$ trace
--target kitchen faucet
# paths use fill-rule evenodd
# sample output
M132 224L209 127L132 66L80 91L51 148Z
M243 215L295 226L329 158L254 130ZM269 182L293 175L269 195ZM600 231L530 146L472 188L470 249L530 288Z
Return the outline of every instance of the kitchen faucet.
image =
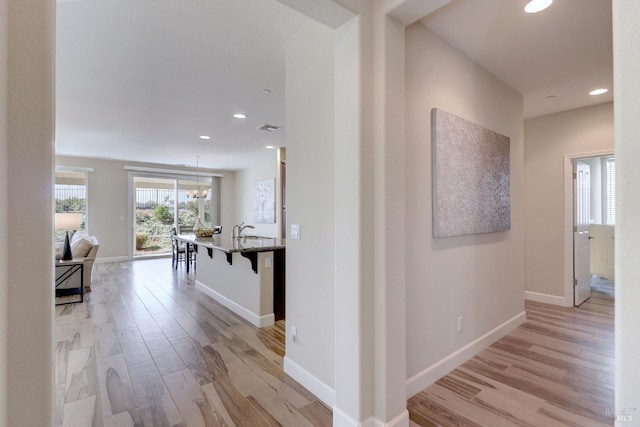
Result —
M237 238L241 237L241 234L244 229L249 228L254 229L256 228L252 225L244 225L244 221L243 223L234 226L232 232L232 236L233 238Z

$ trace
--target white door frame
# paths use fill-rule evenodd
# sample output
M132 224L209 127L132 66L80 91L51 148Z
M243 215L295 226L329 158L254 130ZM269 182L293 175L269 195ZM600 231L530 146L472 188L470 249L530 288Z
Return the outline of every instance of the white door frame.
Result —
M574 307L574 274L573 265L574 261L573 246L574 207L573 204L573 161L578 159L587 158L609 156L614 155L613 149L573 154L568 154L564 155L563 162L564 206L564 301L563 306L570 307Z

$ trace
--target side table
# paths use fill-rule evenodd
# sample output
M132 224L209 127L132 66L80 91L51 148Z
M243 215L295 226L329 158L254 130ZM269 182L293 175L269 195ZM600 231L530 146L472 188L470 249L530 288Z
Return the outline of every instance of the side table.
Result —
M60 297L74 295L80 295L80 299L72 301L57 303L54 305L62 305L83 302L84 292L84 261L80 259L67 260L69 261L57 260L55 262L55 296ZM80 278L80 286L71 288L58 288L68 282L75 274L79 274Z

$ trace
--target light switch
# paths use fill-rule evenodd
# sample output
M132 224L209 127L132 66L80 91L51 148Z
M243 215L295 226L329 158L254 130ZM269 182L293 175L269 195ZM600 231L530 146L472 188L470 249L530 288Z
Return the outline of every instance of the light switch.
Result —
M264 260L264 265L265 269L267 269L271 268L272 264L272 260L271 257L266 257Z
M294 239L300 239L300 225L296 224L292 224L291 227L291 238Z

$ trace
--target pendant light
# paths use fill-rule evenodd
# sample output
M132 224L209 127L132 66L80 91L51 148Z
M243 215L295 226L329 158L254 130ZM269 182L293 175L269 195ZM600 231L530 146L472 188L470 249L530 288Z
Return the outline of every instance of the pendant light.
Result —
M204 199L206 198L208 194L208 190L204 190L200 191L199 184L199 157L201 156L197 156L196 169L196 189L194 190L189 190L185 193L187 198L200 199Z

